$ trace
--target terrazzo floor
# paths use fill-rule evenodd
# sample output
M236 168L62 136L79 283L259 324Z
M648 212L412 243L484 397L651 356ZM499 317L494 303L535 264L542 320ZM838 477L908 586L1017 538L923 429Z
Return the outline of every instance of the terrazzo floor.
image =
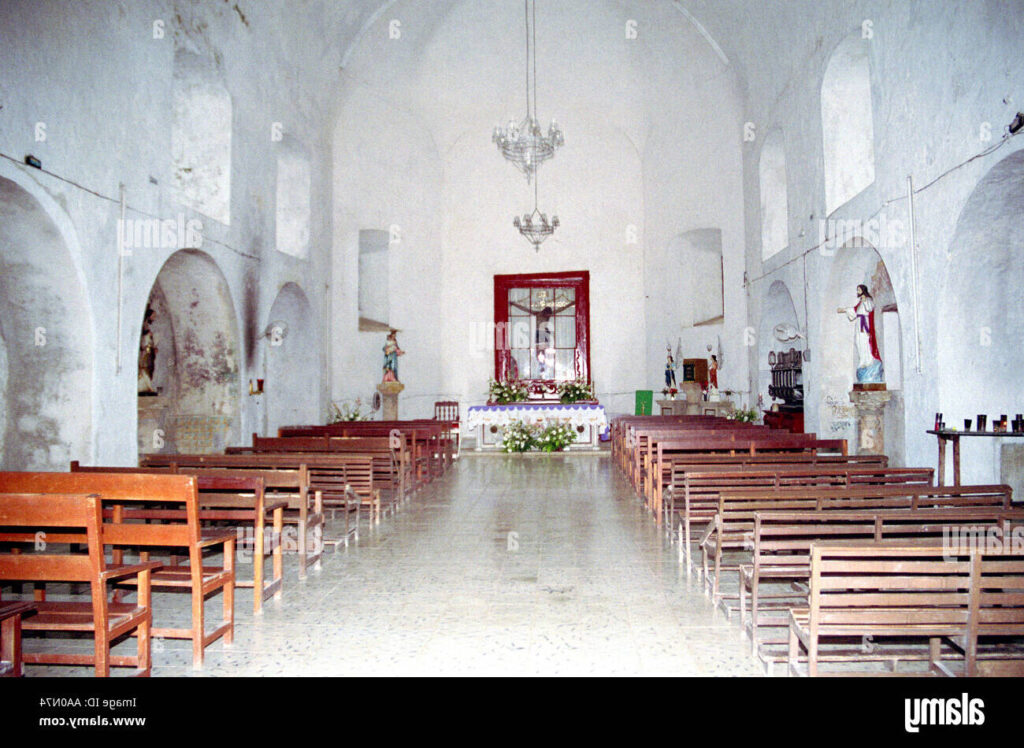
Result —
M153 676L557 676L561 675L758 676L765 673L736 626L710 604L694 580L688 581L675 549L658 531L606 454L527 457L464 455L446 475L416 492L397 512L374 527L364 524L357 543L326 555L321 568L299 582L295 558L287 559L283 598L266 603L262 614L253 616L251 590L237 591L235 643L208 646L204 668L193 671L189 641L155 640ZM154 614L163 626L176 620L187 626L188 596L157 593ZM28 667L26 675L91 675L91 669ZM208 616L220 612L217 595L207 603ZM128 640L117 651L135 646Z

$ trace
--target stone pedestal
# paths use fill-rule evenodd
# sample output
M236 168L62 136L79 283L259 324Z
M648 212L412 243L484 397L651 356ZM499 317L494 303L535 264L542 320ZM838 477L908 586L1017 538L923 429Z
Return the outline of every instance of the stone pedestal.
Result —
M884 431L884 407L891 397L891 393L883 389L866 389L855 388L849 395L850 401L854 404L857 416L858 428L858 441L857 454L885 454Z
M377 389L382 398L382 420L387 421L398 420L398 396L404 388L403 384L399 382L384 382L377 385Z
M167 444L168 440L166 418L168 404L163 397L158 396L154 397L138 397L138 448L139 454L149 454L162 452Z

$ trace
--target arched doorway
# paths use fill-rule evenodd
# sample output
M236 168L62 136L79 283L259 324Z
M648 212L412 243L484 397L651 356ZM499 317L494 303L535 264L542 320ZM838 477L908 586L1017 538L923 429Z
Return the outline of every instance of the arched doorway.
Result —
M289 282L283 286L272 306L266 326L263 331L262 344L265 352L267 433L275 436L279 427L286 425L319 423L321 417L319 400L320 388L320 368L315 321L312 309L305 294L297 284Z
M772 382L769 358L772 352L788 351L793 348L802 352L806 347L805 341L798 337L789 338L790 333L802 332L790 292L785 283L781 281L774 281L769 288L762 303L758 336L758 393L762 398L765 408L769 408L773 401L769 394L768 389ZM776 335L776 328L780 328L780 334ZM780 337L787 338L780 341Z
M71 459L91 460L93 341L90 307L65 238L42 204L25 189L9 179L0 177L0 451L4 470L66 470Z
M853 325L846 316L837 313L837 308L855 306L857 285L867 285L874 302L874 322L879 350L885 373L885 382L892 397L884 408L885 450L893 466L903 465L905 461L904 399L898 374L902 369L902 333L897 302L889 274L881 257L874 247L859 237L851 240L835 253L825 294L822 300L820 348L819 413L819 433L825 438L846 438L853 452L857 444L856 414L849 398L855 379L857 361Z
M139 393L139 453L166 452L194 453L223 450L226 445L238 442L240 414L239 337L237 320L226 280L212 258L200 250L186 249L174 253L165 263L157 276L139 322L144 325L140 339L140 351L144 343L146 331L150 332L156 352L153 367L152 388L157 394Z
M1011 420L1021 409L1022 375L1024 364L1022 289L1024 285L1024 221L1020 220L1024 203L1024 151L1018 151L1001 160L980 181L963 208L951 241L941 293L934 307L940 318L937 328L938 401L948 423L962 426L962 419L986 414L990 420L1006 413ZM961 448L962 482L976 483L1011 481L1024 491L1024 450L1010 442L997 448L993 440L965 440Z

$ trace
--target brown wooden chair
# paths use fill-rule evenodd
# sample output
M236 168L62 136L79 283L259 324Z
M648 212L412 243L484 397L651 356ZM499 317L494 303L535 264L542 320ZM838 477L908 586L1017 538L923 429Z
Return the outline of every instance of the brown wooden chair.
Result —
M460 453L460 418L459 405L458 401L438 401L434 403L434 420L448 423L449 437L454 443L454 451L456 458Z
M0 492L51 494L79 492L98 495L102 499L105 518L113 520L104 524L104 543L115 546L114 559L118 563L125 547L140 549L142 561L148 561L148 553L154 549L186 549L189 564L165 563L152 576L152 587L189 592L191 596L191 626L187 628L152 628L155 637L192 640L194 669L201 668L206 646L223 637L225 644L232 644L234 627L235 555L236 535L235 531L214 529L204 531L201 527L197 477L184 475L117 473L0 472ZM206 630L204 600L218 591L222 592L223 618L210 632ZM169 509L164 520L151 524L140 524L151 519L123 520L134 511L153 509L163 504ZM204 553L214 552L223 549L223 563L219 566L204 562Z
M89 583L90 602L69 601L63 602L38 601L32 604L37 613L21 623L23 631L91 633L94 641L94 654L50 653L23 653L22 658L28 664L93 665L97 676L109 677L111 667L134 667L138 676L149 676L151 672L151 573L162 565L151 561L132 565L106 564L101 502L97 495L2 493L0 502L0 541L38 545L41 538L44 546L42 552L23 552L18 548L0 554L0 579L19 581ZM136 603L115 603L108 600L108 583L134 579L139 587ZM113 643L137 631L137 654L133 656L113 656L110 651ZM84 542L88 552L60 552L56 546L68 543L73 547ZM12 631L12 647L16 653L20 645Z

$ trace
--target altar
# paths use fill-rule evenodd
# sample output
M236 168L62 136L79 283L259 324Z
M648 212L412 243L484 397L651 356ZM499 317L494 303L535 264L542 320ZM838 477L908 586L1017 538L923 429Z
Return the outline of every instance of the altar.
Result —
M470 406L465 420L467 431L477 430L477 449L501 449L502 430L511 423L517 421L532 423L566 422L576 428L578 434L576 443L569 449L599 449L599 438L608 432L609 422L603 406L595 403L536 403L521 402L504 405Z

